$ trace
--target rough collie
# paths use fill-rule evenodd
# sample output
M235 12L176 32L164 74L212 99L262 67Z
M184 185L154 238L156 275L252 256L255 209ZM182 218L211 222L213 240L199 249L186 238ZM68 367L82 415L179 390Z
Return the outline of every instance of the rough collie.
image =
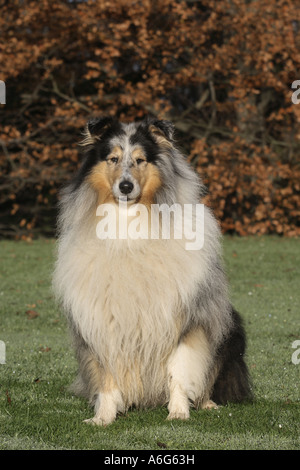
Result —
M148 118L140 122L124 124L110 117L99 117L88 122L82 144L83 160L81 167L72 181L62 192L58 222L58 251L54 277L54 289L68 317L80 370L73 388L77 394L87 397L94 407L94 417L85 421L104 426L114 421L118 413L123 413L131 406L144 407L168 404L168 419L188 419L191 405L197 408L209 408L232 401L239 401L249 398L251 394L247 367L244 360L245 348L245 335L240 316L231 305L220 255L220 232L218 224L209 208L203 206L201 230L202 241L197 249L186 249L192 238L183 231L177 237L173 226L169 231L169 236L162 236L160 217L153 237L151 224L154 212L151 207L197 207L204 193L203 184L176 146L173 137L174 126L168 121ZM139 228L134 231L134 236L120 236L119 227L127 214L125 228L138 221ZM192 227L197 227L197 211L190 210L188 214L180 219L184 226L192 221ZM103 207L112 209L115 215L110 221L117 226L108 228ZM133 213L137 206L146 210ZM170 224L175 217L173 211L169 218Z

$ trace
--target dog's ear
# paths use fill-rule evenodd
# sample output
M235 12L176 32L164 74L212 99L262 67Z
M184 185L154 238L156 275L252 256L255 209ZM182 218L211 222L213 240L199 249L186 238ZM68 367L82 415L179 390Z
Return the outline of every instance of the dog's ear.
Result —
M165 120L152 120L149 124L149 129L151 133L155 139L159 144L165 144L172 145L174 138L174 132L175 130L174 126L171 121Z
M105 117L101 117L93 118L88 121L87 128L89 132L93 137L100 138L103 134L105 130L113 124L114 120L112 117L108 116L103 116Z
M98 117L90 119L87 124L84 131L84 138L80 145L84 145L82 146L88 145L92 145L98 140L100 140L106 130L111 127L114 121L113 117L105 116L102 117Z

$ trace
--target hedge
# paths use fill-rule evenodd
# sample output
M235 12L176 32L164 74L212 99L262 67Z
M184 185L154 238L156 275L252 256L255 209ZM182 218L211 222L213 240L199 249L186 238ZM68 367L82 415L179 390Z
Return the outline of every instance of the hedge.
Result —
M65 1L51 0L29 1L12 0L2 2L0 22L2 41L0 48L0 79L6 83L6 104L0 105L0 208L1 212L0 237L31 238L41 233L49 235L54 234L55 214L59 189L80 164L78 146L86 120L91 116L109 114L128 122L149 114L173 120L176 128L178 144L204 180L208 190L207 200L220 220L223 231L242 235L274 233L290 236L300 235L300 106L292 101L292 85L300 68L300 12L291 0L202 0L155 0Z

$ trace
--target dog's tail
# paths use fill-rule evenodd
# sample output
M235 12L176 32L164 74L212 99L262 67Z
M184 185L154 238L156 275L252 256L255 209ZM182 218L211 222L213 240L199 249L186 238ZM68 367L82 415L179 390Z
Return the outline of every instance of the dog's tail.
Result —
M228 402L240 402L253 399L252 388L249 373L244 358L246 347L246 339L241 317L236 310L232 307L233 325L234 325L229 335L226 339L220 346L217 352L217 360L219 367L219 373L215 382L212 393L212 400L218 404L224 405Z

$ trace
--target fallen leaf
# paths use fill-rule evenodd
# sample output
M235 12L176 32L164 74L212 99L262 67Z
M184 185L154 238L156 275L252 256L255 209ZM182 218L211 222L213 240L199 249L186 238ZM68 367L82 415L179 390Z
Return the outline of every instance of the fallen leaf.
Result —
M161 448L167 448L167 444L163 443L164 442L157 441L157 446Z
M11 398L10 398L8 390L6 390L6 395L8 404L11 405Z
M49 347L44 347L46 348L42 347L40 349L41 352L47 352L51 351L51 348Z
M30 320L35 318L39 316L39 314L34 310L28 310L24 313L26 313L28 319Z

